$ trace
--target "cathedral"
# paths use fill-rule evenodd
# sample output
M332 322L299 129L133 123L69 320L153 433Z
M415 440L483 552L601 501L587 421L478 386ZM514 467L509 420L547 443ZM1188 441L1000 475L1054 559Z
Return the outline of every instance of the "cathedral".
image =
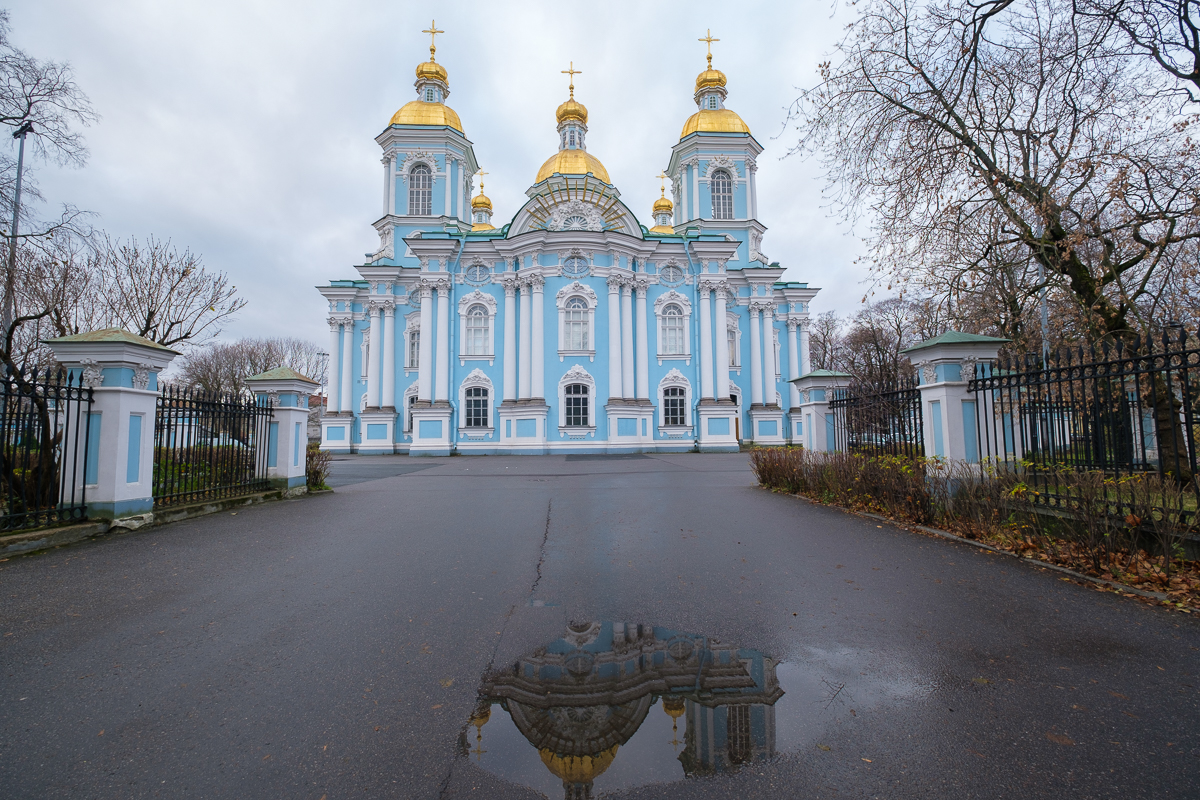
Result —
M694 81L695 112L685 121L661 180L671 179L672 199L663 185L648 228L626 207L601 160L587 148L588 110L574 95L574 64L567 71L570 95L556 110L558 150L540 167L519 209L504 225L487 195L472 144L458 115L447 103L451 88L446 68L436 62L432 25L430 59L416 67L416 98L399 109L376 139L383 153L382 215L373 223L381 245L355 268L359 276L318 287L328 304L330 347L326 412L321 421L321 448L337 452L426 455L736 451L742 443L785 444L803 436L799 393L789 381L809 371L808 306L818 290L802 283L780 281L784 268L761 253L765 226L757 219L756 158L763 149L740 116L727 105L726 75L712 67L711 34L707 67Z

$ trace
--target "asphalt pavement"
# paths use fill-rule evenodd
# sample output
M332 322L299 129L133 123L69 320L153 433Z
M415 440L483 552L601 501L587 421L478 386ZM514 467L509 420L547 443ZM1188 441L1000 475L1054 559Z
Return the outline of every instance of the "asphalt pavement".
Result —
M636 737L590 765L594 796L630 798L1195 798L1200 791L1200 620L1076 584L1029 564L757 489L744 454L629 457L346 458L333 463L334 493L266 504L0 562L0 798L505 798L562 797L562 764L526 744L500 704L471 726L483 679L594 621L629 631L652 625L763 655L776 671L783 694L773 707L767 747L733 768L684 769L697 744L656 698ZM551 713L575 725L589 710L564 707Z

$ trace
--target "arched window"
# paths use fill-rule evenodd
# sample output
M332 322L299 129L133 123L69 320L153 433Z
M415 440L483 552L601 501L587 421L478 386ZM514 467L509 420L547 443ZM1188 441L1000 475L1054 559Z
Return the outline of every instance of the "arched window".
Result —
M409 174L409 197L408 210L410 215L428 216L432 214L432 175L430 168L422 163L412 169Z
M419 369L420 340L420 330L412 330L409 332L408 365L408 369Z
M720 168L713 173L710 181L714 219L733 219L733 183L729 172Z
M565 303L563 324L564 340L561 349L572 351L584 351L589 349L588 334L588 303L581 297L572 297Z
M428 87L425 91L425 102L436 102L436 91L432 87Z
M565 387L565 425L570 426L584 427L589 426L588 386L581 384L570 384Z
M718 109L718 98L714 95L712 95L707 98L707 105L708 109Z
M669 355L683 355L686 351L686 347L683 312L679 305L669 304L663 309L662 328L664 340L663 353Z
M669 387L663 390L663 425L668 426L681 426L686 424L686 391L680 387Z
M413 407L418 398L418 394L410 394L407 399L407 425L405 430L412 432L413 428Z
M740 356L738 346L738 329L731 325L727 329L727 334L729 358L729 367L737 367L740 365Z
M468 311L466 321L466 355L487 355L489 351L488 345L489 339L489 315L487 309L482 305L472 305Z
M471 428L475 427L484 428L488 427L488 388L476 386L465 389L465 427Z

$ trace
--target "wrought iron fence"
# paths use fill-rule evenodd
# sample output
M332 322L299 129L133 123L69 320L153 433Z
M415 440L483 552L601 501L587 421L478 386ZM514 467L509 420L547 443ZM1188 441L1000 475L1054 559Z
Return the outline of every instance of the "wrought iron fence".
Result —
M155 507L218 499L267 490L270 485L267 477L268 443L272 409L253 400L233 395L223 395L186 387L165 386L157 402L153 486Z
M1155 338L1057 352L1044 363L1040 355L1003 356L993 365L977 364L968 388L974 395L975 438L980 460L991 467L1019 471L1040 502L1052 506L1069 505L1071 472L1099 472L1113 479L1110 488L1112 510L1119 513L1124 506L1121 479L1152 472L1196 492L1196 425L1200 403L1200 352L1182 328L1174 328Z
M93 390L83 384L82 376L34 371L27 375L6 369L0 387L0 531L33 528L81 520L86 517L85 486L95 469L95 443L91 441L91 413Z
M837 394L829 404L834 420L834 445L838 451L893 455L916 458L924 455L923 428L920 391L914 378L902 378L895 388L884 391L871 387L853 385Z

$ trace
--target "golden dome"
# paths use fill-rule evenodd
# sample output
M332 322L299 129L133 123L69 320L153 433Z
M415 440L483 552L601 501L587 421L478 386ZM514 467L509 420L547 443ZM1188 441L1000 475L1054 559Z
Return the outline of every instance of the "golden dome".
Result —
M438 80L448 85L448 74L444 67L432 60L419 64L416 69L416 76L418 80L427 79Z
M413 125L446 126L463 133L462 125L457 113L447 106L441 103L433 103L415 100L406 104L394 114L390 121L389 125Z
M582 104L574 100L573 96L558 107L556 114L557 122L561 124L568 119L574 119L586 124L588 116L586 107Z
M478 729L484 726L490 720L490 705L484 705L472 714L469 720L470 724L474 725Z
M489 223L474 223L471 228L471 232L491 231L497 229Z
M594 755L576 756L560 756L547 749L539 749L541 759L550 772L566 783L589 783L608 769L615 757L619 744Z
M654 202L653 207L653 214L665 213L669 213L673 212L673 202L663 196Z
M542 165L535 180L535 184L539 183L556 173L567 175L582 175L590 173L605 183L611 184L610 177L602 163L595 157L583 150L575 149L564 149L559 151Z
M487 209L489 212L493 210L492 204L489 198L482 193L482 186L481 188L481 193L472 198L471 205L473 210Z
M737 113L728 109L703 109L694 114L686 121L681 133L681 139L693 133L726 132L751 134L750 129Z
M695 85L695 91L700 92L703 88L725 87L727 82L725 74L719 70L711 69L711 62L709 68L699 74L697 77Z
M664 711L673 718L677 719L685 713L686 709L685 701L681 698L668 698L664 697L662 702Z

